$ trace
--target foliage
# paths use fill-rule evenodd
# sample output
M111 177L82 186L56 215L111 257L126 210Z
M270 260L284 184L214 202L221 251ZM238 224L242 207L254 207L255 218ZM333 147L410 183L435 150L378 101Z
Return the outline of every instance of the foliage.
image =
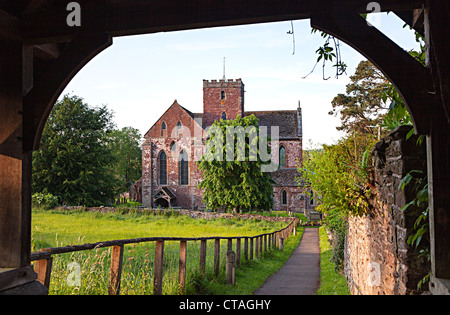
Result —
M111 168L115 160L110 144L112 131L114 127L112 120L113 115L105 106L92 108L79 97L66 95L62 100L56 103L44 129L41 141L40 149L33 154L33 191L57 196L60 204L93 206L108 203L115 196L118 183Z
M198 188L204 189L203 201L209 209L216 210L221 208L227 211L233 210L238 213L242 210L246 211L271 209L273 205L272 193L273 189L269 174L261 171L262 166L271 162L262 162L258 146L260 135L258 125L258 119L253 115L242 117L238 116L235 120L225 120L215 121L213 125L208 132L208 138L206 146L206 152L198 163L199 168L203 173L203 179ZM270 149L266 143L266 152L270 153ZM229 152L232 152L231 158L227 158ZM232 133L240 128L241 132ZM247 134L246 130L253 130Z
M315 66L309 74L302 78L305 78L313 72L321 60L322 64L323 80L327 80L331 77L325 78L325 68L327 62L335 62L333 66L336 71L335 77L337 78L345 73L346 73L347 65L342 59L340 49L341 45L340 40L324 32L320 32L322 38L326 39L325 40L324 44L317 49L316 53L318 56ZM313 28L311 33L315 33L319 30Z
M419 257L425 257L429 263L431 259L430 246L429 221L429 209L428 186L427 174L420 170L412 170L400 181L399 189L405 190L409 186L415 195L414 199L405 205L401 210L406 211L411 208L420 209L420 213L415 222L412 231L407 240L407 244L413 247L419 251ZM429 272L418 284L418 288L420 291L424 284L428 283L430 275Z
M47 209L51 209L55 208L58 204L58 198L50 194L36 193L32 195L32 205L35 207Z
M333 115L340 114L341 122L341 126L336 129L351 132L356 132L376 134L383 117L385 110L385 101L381 96L388 88L388 82L381 72L372 64L368 61L363 61L359 63L354 75L350 76L351 83L346 86L346 94L339 94L332 100L332 111L328 114Z
M111 134L112 141L111 144L113 154L116 162L113 167L114 173L120 180L119 192L128 191L133 184L141 178L142 174L142 162L141 135L138 129L130 127L125 127L120 130L113 130Z

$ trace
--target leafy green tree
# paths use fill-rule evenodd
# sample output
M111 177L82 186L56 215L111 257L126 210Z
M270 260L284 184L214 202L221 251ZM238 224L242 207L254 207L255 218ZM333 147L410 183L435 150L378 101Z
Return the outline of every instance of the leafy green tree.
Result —
M272 181L269 174L261 171L263 165L271 163L270 161L264 162L261 158L260 150L262 150L257 118L253 115L242 117L238 116L235 120L224 120L216 121L208 132L208 140L206 146L206 152L198 163L199 168L203 173L203 179L199 187L204 190L203 199L209 209L217 210L221 208L227 211L232 210L236 213L247 210L266 210L273 207L273 192ZM264 152L270 152L267 142L261 141L265 144Z
M358 66L354 75L350 76L351 83L346 86L346 94L339 94L332 100L332 110L329 115L335 115L340 114L341 122L341 126L336 129L351 132L378 134L378 127L381 123L388 108L382 96L386 92L389 87L389 82L375 66L366 60L361 62Z
M114 173L120 181L119 189L121 192L129 190L132 185L142 177L142 151L141 146L142 142L142 138L139 130L132 127L125 127L120 130L113 130L111 134L112 140L111 144L113 153L115 156L116 163L114 165Z
M104 106L94 108L83 102L82 97L65 95L62 100L56 103L44 129L40 147L33 155L33 192L49 193L59 198L59 204L92 206L96 206L108 203L114 198L118 184L113 171L115 157L110 145L114 124L112 120L113 114Z

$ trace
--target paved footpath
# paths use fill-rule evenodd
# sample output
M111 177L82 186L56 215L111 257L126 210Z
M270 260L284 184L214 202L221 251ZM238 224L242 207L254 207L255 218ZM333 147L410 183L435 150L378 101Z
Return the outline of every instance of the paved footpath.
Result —
M313 295L319 287L320 269L320 253L318 228L305 228L300 244L294 251L292 255L281 269L266 280L262 287L254 292L255 295Z

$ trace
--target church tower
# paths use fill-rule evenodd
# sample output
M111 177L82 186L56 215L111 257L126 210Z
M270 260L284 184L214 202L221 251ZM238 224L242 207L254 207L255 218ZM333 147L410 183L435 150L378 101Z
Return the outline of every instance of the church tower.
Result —
M226 119L235 119L239 113L242 117L244 114L244 85L241 79L231 80L222 79L218 81L216 80L203 80L203 128L207 128L213 124L215 120Z

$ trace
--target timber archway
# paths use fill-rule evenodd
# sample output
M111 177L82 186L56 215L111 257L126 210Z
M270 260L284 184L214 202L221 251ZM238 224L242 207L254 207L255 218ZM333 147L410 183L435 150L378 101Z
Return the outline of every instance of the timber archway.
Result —
M368 11L368 0L231 0L225 1L189 0L80 0L80 27L67 22L71 12L67 6L71 1L51 0L5 0L0 3L0 251L0 292L41 292L30 264L31 206L31 152L38 148L43 128L54 103L64 88L79 70L99 53L112 44L112 37L179 30L310 18L312 26L334 35L352 46L376 65L395 85L408 106L418 132L427 135L428 167L430 198L430 225L432 244L432 292L449 293L446 283L450 278L450 156L450 62L448 58L450 31L447 27L450 16L450 3L446 0L378 0L382 11L392 11L412 27L425 35L427 47L427 67L423 66L377 30L366 23L359 15Z

